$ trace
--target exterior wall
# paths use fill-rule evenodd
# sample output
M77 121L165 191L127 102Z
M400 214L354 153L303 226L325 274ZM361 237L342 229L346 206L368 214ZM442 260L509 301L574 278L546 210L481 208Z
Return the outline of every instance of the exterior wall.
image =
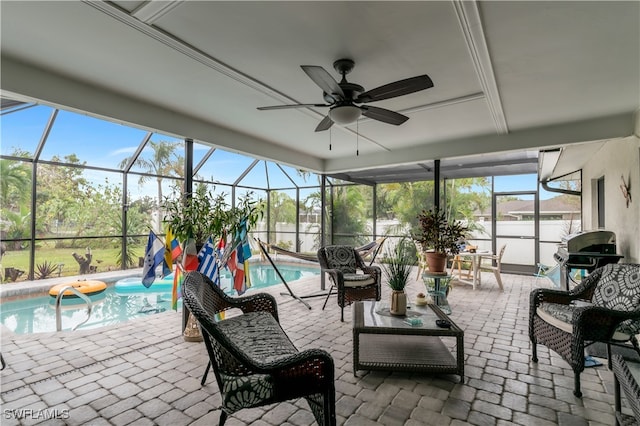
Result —
M605 228L616 233L618 253L626 256L620 261L626 263L640 263L640 139L634 135L624 139L609 141L602 148L583 168L582 178L583 186L583 222L585 230L597 229L597 203L596 180L604 176L605 192ZM628 207L621 191L621 176L631 183L630 188L632 200Z

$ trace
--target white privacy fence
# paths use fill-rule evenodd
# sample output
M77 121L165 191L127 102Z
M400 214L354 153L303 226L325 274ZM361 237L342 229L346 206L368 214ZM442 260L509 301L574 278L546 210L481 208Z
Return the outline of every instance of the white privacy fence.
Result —
M510 236L506 238L499 238L497 243L498 248L504 243L508 244L502 261L508 263L535 266L534 257L534 239L518 239L522 236L534 237L534 221L497 221L497 227L501 236ZM569 233L580 229L580 223L575 221L571 224L574 230L570 230L570 221L562 220L545 220L540 222L540 262L546 265L552 265L556 263L552 256L557 250L557 244ZM315 223L300 222L300 252L314 252L317 248L317 234L320 227ZM271 242L276 244L285 245L290 249L295 251L296 225L292 223L276 223L276 233L271 235ZM491 222L485 221L476 223L481 229L471 233L470 240L482 250L491 250ZM398 228L399 222L395 220L382 220L376 222L376 232L378 236L385 235L401 236L402 233L395 232ZM391 238L385 245L385 249L392 249L397 242L398 238ZM263 222L258 225L254 232L259 233L266 233L266 224ZM372 223L369 223L369 229L372 229Z

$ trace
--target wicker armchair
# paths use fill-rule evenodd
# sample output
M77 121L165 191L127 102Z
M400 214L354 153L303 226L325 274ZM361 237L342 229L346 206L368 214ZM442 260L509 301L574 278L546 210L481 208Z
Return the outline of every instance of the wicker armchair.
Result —
M219 388L222 400L220 425L224 424L228 416L242 409L266 405L302 397L306 399L319 425L336 425L335 410L334 364L331 356L325 350L311 349L299 352L282 329L278 321L277 305L274 298L267 293L235 298L228 297L204 275L196 271L186 274L182 288L183 302L200 324L204 341ZM220 320L216 319L216 315L232 308L240 309L244 314Z
M337 288L338 304L341 308L341 321L344 321L344 307L356 301L369 300L380 300L381 294L381 269L377 266L367 266L353 247L341 245L324 246L318 250L318 258L323 273L328 273L332 282L332 286L323 305L324 310L334 288ZM356 273L359 268L363 273Z
M595 342L603 342L607 344L609 365L611 369L611 345L619 344L630 341L636 350L640 353L636 336L640 329L640 264L609 264L592 272L579 285L569 292L549 289L536 289L530 293L529 333L532 344L532 361L538 362L536 344L542 344L556 352L569 363L574 372L574 395L581 398L580 375L584 368L584 347Z

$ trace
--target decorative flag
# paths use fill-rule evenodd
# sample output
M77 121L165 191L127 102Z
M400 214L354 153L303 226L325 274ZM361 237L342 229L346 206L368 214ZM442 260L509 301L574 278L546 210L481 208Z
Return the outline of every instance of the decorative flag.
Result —
M184 271L192 271L198 269L198 253L196 247L195 242L191 237L185 244L183 255L183 267Z
M182 250L178 241L175 237L170 227L167 227L166 237L165 242L165 262L170 266L175 262L182 253Z
M146 248L143 272L143 277L142 282L148 289L154 281L156 268L162 264L164 270L164 246L158 237L151 231L149 235L148 243Z
M169 266L171 267L173 263L171 255L171 240L173 237L172 232L170 227L168 226L166 231L165 242L164 262Z
M250 278L249 265L248 259L252 256L251 249L246 232L246 221L244 227L245 232L244 237L242 244L243 255L244 259L244 269L245 283L247 288L251 288L251 282Z
M242 244L239 244L235 251L235 256L232 253L232 258L235 257L234 267L235 271L231 271L234 278L234 287L239 295L241 295L245 292L247 288L245 284L244 262L244 256L243 251Z
M232 250L230 254L226 263L226 266L230 273L231 273L232 277L235 277L235 272L237 268L237 264L236 257L237 252L236 250Z
M179 291L178 289L182 284L184 280L183 270L181 265L177 264L175 269L174 276L172 292L172 301L171 308L177 312L177 304L179 296Z
M182 249L178 241L174 236L171 242L171 251L172 261L175 261L174 262L179 258L182 253Z
M218 262L216 252L216 248L211 237L210 236L205 244L198 254L198 260L199 262L198 271L211 279L213 283L219 286Z

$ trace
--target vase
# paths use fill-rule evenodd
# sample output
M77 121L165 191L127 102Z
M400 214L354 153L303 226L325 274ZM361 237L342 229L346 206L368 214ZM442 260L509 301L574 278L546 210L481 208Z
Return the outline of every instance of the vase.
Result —
M428 266L429 271L433 273L443 273L446 268L447 255L443 253L427 252L426 254Z
M185 341L190 342L199 342L204 341L197 321L193 315L189 312L188 320L185 328L183 333L183 337Z
M390 314L400 316L406 315L407 302L406 299L406 294L403 290L399 291L393 290L391 296Z

